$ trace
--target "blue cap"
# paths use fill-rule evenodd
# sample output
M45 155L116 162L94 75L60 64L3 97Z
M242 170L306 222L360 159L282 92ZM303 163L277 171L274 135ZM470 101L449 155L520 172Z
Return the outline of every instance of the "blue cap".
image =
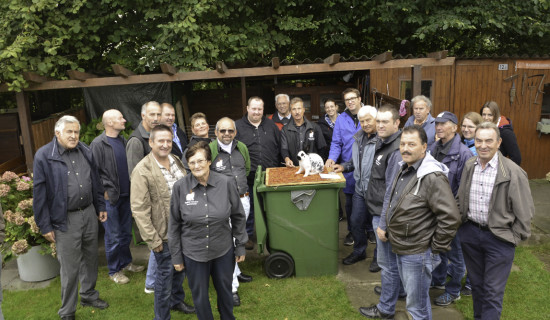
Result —
M458 120L455 114L452 113L448 111L444 111L437 115L436 119L435 120L436 123L443 123L449 121L453 122L454 124L458 124Z

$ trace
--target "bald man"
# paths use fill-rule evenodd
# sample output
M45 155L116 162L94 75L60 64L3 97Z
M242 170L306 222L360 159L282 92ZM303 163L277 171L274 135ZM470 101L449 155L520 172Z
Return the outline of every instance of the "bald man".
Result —
M123 271L138 272L143 271L145 267L132 264L132 258L130 250L132 219L129 198L130 184L126 153L126 139L119 133L125 129L126 121L121 113L115 109L104 111L102 122L106 130L92 141L91 147L95 164L98 168L99 174L105 190L106 210L109 217L103 224L105 231L105 249L110 279L116 283L123 284L129 282L129 278L125 275Z

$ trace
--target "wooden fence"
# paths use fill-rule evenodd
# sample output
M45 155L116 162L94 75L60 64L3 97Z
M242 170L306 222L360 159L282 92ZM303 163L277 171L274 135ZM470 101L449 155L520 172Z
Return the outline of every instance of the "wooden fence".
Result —
M47 118L32 122L32 132L34 140L34 150L35 152L41 147L51 141L54 135L54 130L55 124L59 118L65 115L71 115L76 117L80 122L82 124L87 122L86 117L86 113L84 109L80 109L76 110L68 110L60 113L54 114Z

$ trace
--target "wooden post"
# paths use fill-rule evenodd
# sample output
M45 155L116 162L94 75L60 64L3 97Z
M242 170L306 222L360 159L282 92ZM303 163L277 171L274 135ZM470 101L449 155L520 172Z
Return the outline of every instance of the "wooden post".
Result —
M221 74L225 73L228 69L224 62L222 61L217 61L216 64L216 70Z
M271 63L273 69L278 69L280 65L280 61L279 57L273 57Z
M333 65L339 62L340 60L340 54L336 53L337 54L332 54L332 55L324 59L324 63L331 65Z
M422 66L420 65L414 65L411 69L412 77L411 86L412 98L421 94L421 89L422 71L421 73Z
M243 115L246 114L247 110L247 101L246 84L245 77L241 77L241 95L243 111Z
M188 133L186 129L186 128L190 127L190 113L189 106L187 98L187 94L183 94L181 98L181 103L183 111L184 119L183 127L181 121L180 123L180 127L185 131L189 138L191 137Z
M30 109L28 95L24 92L17 92L16 97L19 119L20 124L24 150L25 156L25 160L27 167L27 172L32 173L33 167L34 152L33 149L33 138L31 124Z

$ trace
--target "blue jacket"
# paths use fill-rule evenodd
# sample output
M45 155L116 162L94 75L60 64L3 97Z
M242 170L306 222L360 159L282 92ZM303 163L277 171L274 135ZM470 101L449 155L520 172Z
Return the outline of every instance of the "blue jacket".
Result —
M459 135L455 134L452 142L451 147L448 153L443 159L441 163L445 164L449 170L448 177L449 182L454 196L457 194L459 187L464 166L467 160L473 156L473 155L469 148L463 144ZM441 144L440 140L435 143L429 148L429 152L432 153L435 151L437 144Z
M354 140L353 135L362 129L359 122L356 127L354 121L347 112L343 112L338 117L335 124L330 149L329 158L336 162L340 159L341 163L350 161L352 157L352 148ZM344 177L346 178L346 186L343 191L347 194L353 194L355 187L355 180L352 171L348 173L344 173Z
M469 149L475 157L476 155L477 157L477 152L475 146L475 139L469 139L463 138L462 141Z
M379 138L376 134L373 134L370 139L364 136L368 135L364 131L360 130L353 137L355 140L352 147L352 160L343 164L345 172L353 171L353 176L356 182L355 187L355 193L359 194L366 198L366 193L369 182L372 165L376 148L376 144ZM361 139L365 139L366 140L363 146L363 154L361 164L359 167L359 150Z
M54 230L67 231L67 198L68 194L67 167L58 150L57 139L54 137L52 141L39 149L35 155L33 170L33 205L35 220L43 235ZM80 141L77 146L87 160L91 168L93 199L93 204L97 213L105 211L104 190L98 172L96 165L94 163L91 149Z
M427 135L428 141L428 149L430 149L434 143L435 141L435 117L434 119L430 112L427 117L427 119L422 125L422 127L425 131ZM405 127L411 126L414 124L415 116L411 115L408 119L404 126Z

